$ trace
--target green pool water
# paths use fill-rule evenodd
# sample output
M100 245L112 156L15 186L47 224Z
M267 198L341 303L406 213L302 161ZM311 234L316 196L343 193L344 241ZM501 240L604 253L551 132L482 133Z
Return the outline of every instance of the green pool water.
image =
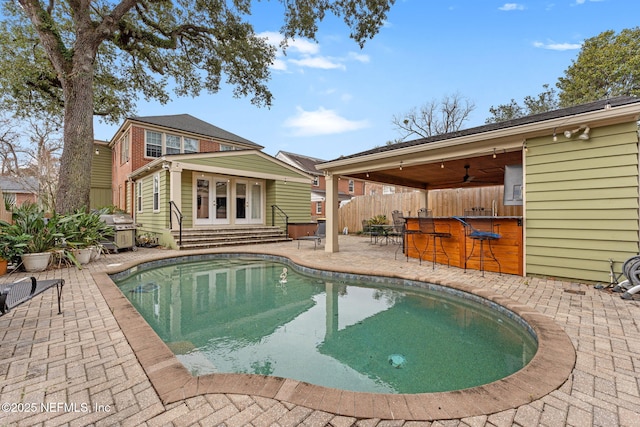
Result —
M366 281L346 281L298 273L291 265L264 259L225 258L185 262L172 261L166 265L149 268L136 268L128 274L121 274L113 279L136 308L193 375L216 373L252 373L289 378L323 386L355 391L394 393L417 393L455 390L486 384L514 373L527 364L536 352L536 342L529 331L505 312L449 293Z

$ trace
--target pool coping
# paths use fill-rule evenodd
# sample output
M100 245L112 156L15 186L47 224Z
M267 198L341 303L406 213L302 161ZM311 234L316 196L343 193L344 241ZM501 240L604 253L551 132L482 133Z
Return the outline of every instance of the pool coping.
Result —
M527 306L489 290L454 281L430 282L435 284L468 293L498 304L520 316L534 331L538 340L538 350L528 365L510 376L485 385L456 391L413 394L382 394L348 391L319 386L296 380L252 374L235 374L219 373L193 377L133 306L108 275L124 271L148 261L137 261L109 267L106 272L92 274L97 285L150 381L164 404L168 404L204 394L242 394L265 397L349 417L426 421L463 418L496 413L530 403L561 387L570 376L576 362L576 352L567 334L547 316ZM342 268L336 266L331 270L340 273L370 275L370 272L358 271L357 267ZM303 267L319 269L292 256L274 255ZM266 256L264 252L228 250L235 255ZM152 261L194 255L185 251L185 255L161 254ZM393 274L385 277L414 280L401 274ZM220 252L198 252L197 255L222 255Z

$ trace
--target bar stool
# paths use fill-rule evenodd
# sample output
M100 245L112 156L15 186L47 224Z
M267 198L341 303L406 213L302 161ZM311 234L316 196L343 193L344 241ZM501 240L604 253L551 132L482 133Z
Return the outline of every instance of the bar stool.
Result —
M392 213L392 217L395 231L401 234L402 241L402 245L397 247L395 252L394 259L397 259L397 252L401 247L404 254L405 252L407 263L409 259L408 252L405 245L408 245L408 240L409 236L412 236L412 240L415 248L415 240L414 238L416 234L421 234L421 231L419 229L415 230L411 230L407 229L406 219L400 211L394 210ZM421 258L420 261L421 264Z
M433 269L435 269L437 250L437 240L440 239L440 244L443 254L447 260L447 266L450 266L449 258L445 250L442 240L444 238L451 238L450 227L448 232L441 231L437 231L435 227L434 217L418 217L420 233L427 235L427 244L424 251L420 255L420 259L422 259L422 255L427 251L429 244L429 237L433 238Z
M482 219L483 223L489 223L488 230L480 230L471 224L471 220L467 218L463 219L459 217L452 217L462 223L465 228L467 236L471 239L473 243L471 251L465 259L465 265L464 270L466 273L467 263L473 254L476 240L480 242L480 269L484 278L484 242L487 242L491 258L495 261L498 266L499 273L501 276L501 268L500 264L492 250L491 242L500 239L501 235L493 231L493 219Z

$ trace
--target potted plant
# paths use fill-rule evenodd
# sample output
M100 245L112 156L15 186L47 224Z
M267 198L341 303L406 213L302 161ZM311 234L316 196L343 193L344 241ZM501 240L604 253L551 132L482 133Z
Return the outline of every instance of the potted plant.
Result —
M100 220L100 212L87 212L82 209L80 209L69 215L61 216L58 221L58 226L61 233L64 237L65 245L65 255L78 266L90 262L92 253L97 250L101 241L113 231L105 222Z
M29 236L25 243L24 250L20 257L25 270L29 272L43 271L48 265L51 258L51 254L52 250L56 249L59 240L62 236L57 229L58 216L54 214L51 218L47 218L44 211L35 204L31 203L25 203L19 207L13 209L12 216L13 226L15 227L14 232L18 235Z
M32 238L28 235L24 234L15 226L4 221L0 221L0 275L5 274L9 263L13 263L18 261L24 252L28 241Z

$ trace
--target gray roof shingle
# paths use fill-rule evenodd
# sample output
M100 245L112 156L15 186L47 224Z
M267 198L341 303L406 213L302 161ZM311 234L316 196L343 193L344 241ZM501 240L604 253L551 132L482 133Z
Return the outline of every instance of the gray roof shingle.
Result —
M164 127L172 129L196 134L211 138L238 143L252 148L261 149L264 147L251 141L187 114L179 114L177 115L147 116L141 116L131 117L130 120Z
M297 164L300 169L310 174L317 175L323 174L314 166L327 161L326 160L289 152L283 151L279 152L285 155L293 162Z

